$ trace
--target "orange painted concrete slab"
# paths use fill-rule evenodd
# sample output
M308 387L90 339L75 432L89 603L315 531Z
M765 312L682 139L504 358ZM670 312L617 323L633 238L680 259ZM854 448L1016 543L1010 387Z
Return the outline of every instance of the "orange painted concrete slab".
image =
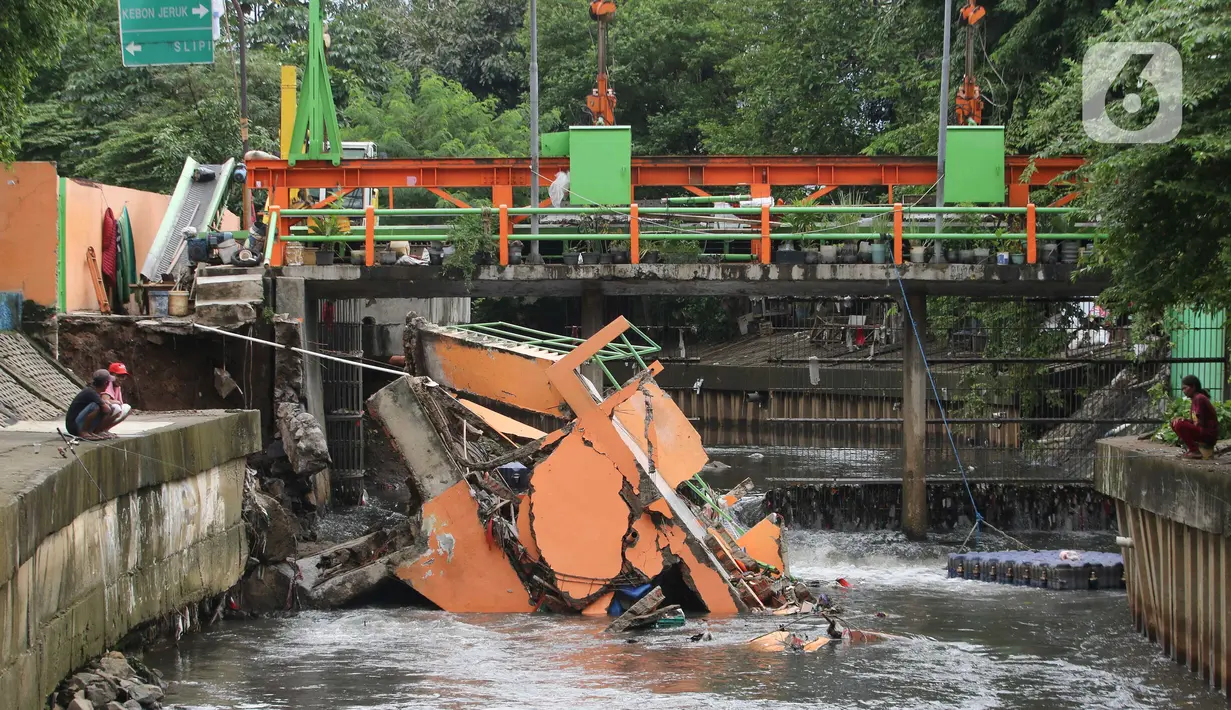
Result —
M733 597L731 588L715 569L697 559L686 541L686 533L681 529L673 525L662 529L668 537L671 552L677 556L686 567L686 577L691 578L693 587L711 614L738 614L740 610Z
M420 330L423 363L417 366L426 374L445 387L536 412L562 417L567 409L565 401L548 380L547 371L556 361L486 345L457 335L445 333L429 326Z
M513 437L524 439L534 440L547 436L546 432L537 429L471 401L459 398L460 403L494 429L502 434Z
M735 542L753 559L764 564L772 566L784 574L789 574L787 567L787 561L783 556L782 528L767 517L750 529Z
M525 494L519 496L519 504L517 522L518 538L530 558L535 561L539 561L541 556L531 529L529 496Z
M638 391L614 409L614 416L625 428L647 455L651 454L654 466L673 489L696 474L709 461L699 435L684 414L665 392L651 378L641 382Z
M531 481L530 506L533 517L531 526L543 560L557 575L557 587L568 598L579 602L597 592L606 581L619 575L623 566L623 539L629 527L630 509L620 494L624 479L608 457L598 452L577 430L565 437L547 459L535 467Z
M663 560L662 549L668 545L666 537L661 535L648 513L644 513L633 523L633 530L637 532L637 539L635 543L626 549L625 554L628 561L633 567L651 579L663 570Z
M582 615L587 616L605 616L614 596L614 592L608 592L601 595L581 611Z
M429 551L416 560L398 567L396 575L442 609L452 612L528 612L534 610L525 588L500 547L489 544L478 516L478 507L466 482L461 481L423 505L423 530L428 536Z

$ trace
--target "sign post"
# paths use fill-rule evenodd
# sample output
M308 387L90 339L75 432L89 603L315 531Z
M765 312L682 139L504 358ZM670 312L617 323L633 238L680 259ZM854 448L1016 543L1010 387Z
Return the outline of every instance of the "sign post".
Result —
M213 23L210 0L118 0L121 50L124 67L191 64L212 64L214 60Z

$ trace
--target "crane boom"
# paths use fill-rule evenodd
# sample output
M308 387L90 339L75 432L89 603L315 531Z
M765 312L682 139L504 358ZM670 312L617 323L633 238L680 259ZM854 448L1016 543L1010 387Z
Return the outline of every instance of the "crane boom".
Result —
M608 82L607 65L607 25L614 18L616 7L614 0L593 0L590 4L590 15L598 24L597 75L596 86L586 100L586 105L593 125L614 125L614 111L616 103L616 97Z
M968 4L960 10L961 22L966 25L966 47L964 76L956 98L956 117L958 125L981 124L984 104L974 71L974 38L975 26L986 16L986 10L974 0L968 0Z

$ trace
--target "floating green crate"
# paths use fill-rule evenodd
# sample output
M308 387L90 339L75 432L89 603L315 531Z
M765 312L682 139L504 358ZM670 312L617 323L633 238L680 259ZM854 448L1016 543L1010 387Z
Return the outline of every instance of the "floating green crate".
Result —
M988 203L1003 204L1006 198L1004 126L949 126L946 133L947 137L944 174L944 196L946 204L975 203Z
M569 128L569 145L571 205L580 206L592 204L609 205L628 205L631 200L631 134L629 126L574 126Z

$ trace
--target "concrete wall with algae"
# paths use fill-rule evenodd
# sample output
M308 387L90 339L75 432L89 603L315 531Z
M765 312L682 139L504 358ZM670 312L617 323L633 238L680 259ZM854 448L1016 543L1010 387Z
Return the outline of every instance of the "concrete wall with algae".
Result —
M0 463L0 548L8 552L0 560L0 697L5 707L37 709L62 678L139 625L233 586L242 573L248 550L241 517L246 455L260 448L258 413L252 412L209 412L181 418L142 436L77 447L79 459L56 456L54 440L33 448L23 440L36 435L3 434L7 452Z

